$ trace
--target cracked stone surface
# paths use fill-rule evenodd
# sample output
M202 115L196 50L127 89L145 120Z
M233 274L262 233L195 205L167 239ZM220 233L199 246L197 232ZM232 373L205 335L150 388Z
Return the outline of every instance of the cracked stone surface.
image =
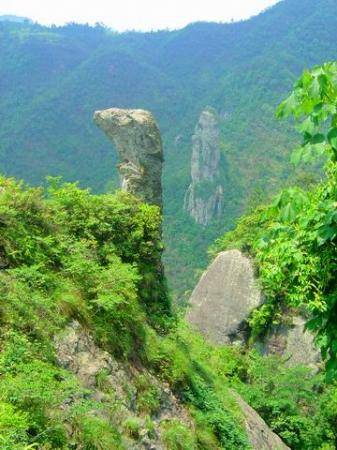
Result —
M106 135L115 146L119 156L120 162L118 166L121 179L121 189L131 193L148 203L157 205L162 209L162 176L163 154L162 142L160 132L157 124L152 114L148 111L137 109L124 109L113 108L94 112L94 122Z

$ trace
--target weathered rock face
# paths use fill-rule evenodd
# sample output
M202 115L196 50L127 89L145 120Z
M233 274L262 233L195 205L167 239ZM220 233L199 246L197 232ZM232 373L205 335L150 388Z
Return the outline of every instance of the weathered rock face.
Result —
M163 154L161 136L158 127L154 118L150 112L138 109L134 110L113 108L94 112L94 121L100 129L102 129L110 140L115 144L120 159L119 170L121 177L121 185L122 189L135 195L147 202L162 207L162 185L161 181L162 173Z
M289 323L282 323L274 327L268 332L263 341L258 342L257 346L263 354L274 354L282 356L287 359L287 364L291 366L302 364L316 370L321 362L321 356L314 344L314 335L305 330L305 320L300 316L293 316L288 319Z
M192 294L190 301L191 307L187 314L187 320L206 337L218 344L245 343L249 334L247 320L252 311L263 304L263 296L259 290L254 275L254 271L250 260L237 250L233 250L220 253L202 276ZM288 365L292 366L300 364L306 365L316 370L319 366L321 361L320 354L314 344L313 335L305 330L305 320L299 315L285 313L283 323L272 327L263 339L255 343L256 348L264 355L275 354L286 358Z
M271 430L265 422L254 409L249 406L237 393L233 393L243 413L245 420L245 425L247 436L252 448L255 450L284 450L289 449L277 435L271 431Z
M154 376L138 365L136 367L126 363L117 362L112 355L98 347L90 335L77 321L73 321L55 339L56 356L59 364L65 369L71 371L86 390L85 395L90 397L94 403L100 405L99 409L95 408L87 413L94 416L98 415L108 418L117 429L122 429L126 419L136 415L137 384L135 380L141 375L145 374L151 386L155 387L160 395L158 409L152 416L154 427L148 434L145 417L137 415L141 427L137 443L123 434L122 448L126 448L130 450L163 450L168 448L162 441L162 425L171 420L178 420L190 429L194 430L194 423L187 409L182 406L172 392L167 384L158 381ZM231 394L238 404L243 414L247 436L253 450L263 450L288 449L283 443L268 427L261 417L235 392L231 390ZM68 398L62 408L68 408L81 401L81 398ZM69 426L68 430L69 438L75 431ZM113 399L114 409L111 409L111 395Z
M56 356L60 365L74 374L82 386L87 389L86 396L90 396L93 401L101 405L99 409L94 409L87 414L100 415L109 419L115 427L121 431L124 423L128 418L137 417L140 424L139 438L137 442L130 440L123 434L123 444L120 448L131 450L162 450L166 449L161 437L162 425L171 420L178 420L189 428L194 430L194 424L187 409L182 406L173 394L168 385L159 381L142 367L136 367L127 363L123 364L114 359L112 355L98 347L90 335L77 321L73 321L55 340ZM145 375L149 385L157 390L159 397L158 408L152 417L154 429L148 432L146 424L146 416L137 414L136 407L138 392L136 380ZM65 402L64 409L80 399L71 398ZM69 428L69 435L77 431Z
M195 220L199 224L206 225L210 223L213 218L220 218L223 212L224 190L220 178L220 139L219 124L216 112L210 108L206 108L201 114L192 137L192 150L191 173L192 181L186 193L184 203L184 208Z
M244 343L246 338L246 322L252 310L262 304L262 297L255 280L253 268L250 260L237 250L231 250L220 253L202 276L192 294L190 301L191 307L187 315L189 322L212 341L219 344L238 343Z

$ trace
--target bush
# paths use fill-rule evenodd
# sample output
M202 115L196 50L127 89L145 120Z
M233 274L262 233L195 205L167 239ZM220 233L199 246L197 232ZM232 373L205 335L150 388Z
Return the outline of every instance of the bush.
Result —
M173 450L192 450L197 449L197 445L194 436L193 432L185 426L177 419L175 419L166 421L162 426L162 438L168 449Z

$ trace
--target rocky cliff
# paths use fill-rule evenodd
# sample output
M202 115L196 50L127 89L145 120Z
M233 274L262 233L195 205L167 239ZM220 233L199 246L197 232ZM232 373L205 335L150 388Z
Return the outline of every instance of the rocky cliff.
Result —
M168 384L161 382L142 366L119 361L110 354L97 346L92 337L77 321L72 321L55 339L56 356L59 365L74 374L83 388L87 390L86 394L96 405L89 414L98 415L109 421L123 434L123 441L118 448L132 450L164 450L168 448L164 442L163 435L168 424L178 421L185 426L194 430L194 422L187 408L182 405L172 392ZM152 410L147 406L141 409L145 390L145 401L149 396L154 405ZM68 401L64 408L70 409L79 401L75 398ZM69 425L68 432L70 437L76 432L76 428ZM151 427L149 427L149 413L151 417ZM112 399L115 407L111 408Z
M220 177L220 165L221 161L220 144L220 135L218 117L215 110L208 107L202 111L192 137L191 183L186 193L184 203L184 209L194 218L196 222L202 225L207 225L211 222L213 218L220 218L223 212L224 190Z
M263 304L263 296L258 286L258 281L254 274L254 270L251 260L237 250L228 250L220 253L204 273L195 288L190 299L190 308L187 314L188 321L206 337L217 344L226 344L231 343L246 344L249 336L248 319L253 310ZM293 313L284 313L282 323L273 326L255 345L265 355L274 354L286 357L289 365L303 364L316 369L320 362L319 352L315 348L312 335L305 330L305 320L300 316Z
M262 296L256 284L252 265L249 259L241 254L238 250L231 250L219 254L205 272L194 290L190 299L190 308L187 315L189 322L209 339L218 344L244 343L247 336L247 320L252 310L262 304Z
M314 346L314 335L305 329L305 319L299 315L292 314L286 315L281 323L272 326L265 336L256 343L256 347L265 355L281 355L288 359L287 364L292 365L303 364L312 368L315 372L319 368L322 361L319 350Z
M119 170L121 177L121 185L122 189L135 195L147 202L162 207L162 185L161 181L162 173L163 154L161 137L159 129L153 116L150 112L139 109L135 110L111 108L103 111L96 111L94 114L94 121L100 129L102 129L116 147L120 159Z

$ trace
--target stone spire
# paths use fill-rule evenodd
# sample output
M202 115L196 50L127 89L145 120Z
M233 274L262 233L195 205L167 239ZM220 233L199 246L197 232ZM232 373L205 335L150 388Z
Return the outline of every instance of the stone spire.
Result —
M103 131L116 147L119 156L120 162L118 166L121 178L121 185L122 189L133 194L148 203L157 205L162 209L162 174L163 154L161 137L159 129L153 116L150 112L139 109L121 109L113 108L96 112L94 114L94 121L99 128Z
M221 158L220 147L220 134L218 117L216 112L213 108L207 107L201 113L192 138L191 183L185 195L184 208L197 223L206 226L215 218L221 218L223 212L224 194L224 190L220 174L220 162Z

